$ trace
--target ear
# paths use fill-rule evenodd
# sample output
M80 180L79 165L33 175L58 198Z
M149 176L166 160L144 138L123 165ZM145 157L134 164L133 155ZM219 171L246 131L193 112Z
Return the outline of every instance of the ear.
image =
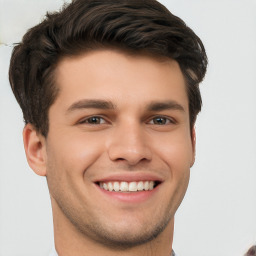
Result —
M195 126L194 126L191 133L192 149L192 157L190 167L192 167L194 165L196 153L196 135Z
M38 175L42 176L46 176L46 152L45 137L38 132L32 124L27 124L24 129L23 132L23 139L25 151L28 163L32 170Z

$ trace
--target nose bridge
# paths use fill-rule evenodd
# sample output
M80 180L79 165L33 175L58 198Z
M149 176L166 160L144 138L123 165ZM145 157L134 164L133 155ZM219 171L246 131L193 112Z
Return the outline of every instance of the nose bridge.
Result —
M151 152L146 140L145 130L144 129L143 124L141 124L137 121L133 120L126 120L120 124L115 127L110 140L108 148L108 152L109 156L112 161L121 160L125 161L131 165L134 165L143 160L151 160Z

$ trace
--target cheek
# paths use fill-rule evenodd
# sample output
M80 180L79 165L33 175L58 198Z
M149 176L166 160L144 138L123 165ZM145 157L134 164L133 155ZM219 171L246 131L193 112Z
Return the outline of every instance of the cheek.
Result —
M89 179L84 179L84 175L89 167L94 164L104 151L104 145L94 136L82 137L84 136L77 137L73 134L70 136L63 136L62 139L57 136L48 143L47 158L47 181L51 195L58 201L65 197L65 200L74 202L80 198L85 187L85 181L88 186Z
M173 138L172 139L170 135L169 138L162 141L162 145L158 147L157 155L161 158L167 168L164 168L166 176L165 185L164 183L165 193L163 196L164 200L168 203L166 203L168 211L173 215L176 211L181 203L187 190L188 185L190 176L190 165L192 153L192 146L189 139L187 140L177 137ZM164 211L164 208L161 210Z
M183 172L189 169L190 169L191 162L193 158L193 150L190 136L184 135L174 134L171 136L167 136L161 140L161 144L159 140L158 143L154 143L156 152L162 159L170 168L171 170L175 170L178 172Z
M71 172L73 174L83 174L86 169L92 164L101 156L104 151L104 145L103 140L101 140L99 136L95 136L91 134L86 136L77 136L74 134L68 136L66 135L62 136L62 138L56 136L53 140L50 141L47 152L48 160L50 171L58 172L61 176L62 174ZM54 166L54 168L50 168Z

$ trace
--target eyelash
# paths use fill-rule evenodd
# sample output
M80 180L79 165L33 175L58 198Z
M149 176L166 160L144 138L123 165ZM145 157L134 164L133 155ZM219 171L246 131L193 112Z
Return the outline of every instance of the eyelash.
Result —
M156 116L152 118L151 118L148 124L153 125L158 125L160 126L174 124L177 122L171 118L163 116ZM80 121L79 124L99 125L105 124L108 123L103 117L99 116L90 116ZM158 119L164 121L164 123L162 124L158 124L153 121L156 121ZM93 121L93 119L96 120L101 121L98 123L93 123L89 121ZM103 123L102 121L103 119Z

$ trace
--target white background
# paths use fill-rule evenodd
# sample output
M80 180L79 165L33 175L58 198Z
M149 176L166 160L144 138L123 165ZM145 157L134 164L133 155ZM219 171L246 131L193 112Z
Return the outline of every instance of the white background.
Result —
M191 172L191 181L186 197L176 215L176 222L174 244L174 248L179 256L242 256L249 247L256 241L256 96L256 1L252 0L162 0L169 10L184 20L201 38L205 45L209 59L209 69L201 88L204 105L197 122L197 156L196 163ZM37 176L31 171L26 162L21 136L23 125L22 114L12 94L7 77L10 56L12 49L12 43L19 42L27 29L40 21L47 10L57 10L64 1L58 0L0 0L0 59L0 217L0 256L42 256L47 255L53 243L53 236L50 201L45 178Z

